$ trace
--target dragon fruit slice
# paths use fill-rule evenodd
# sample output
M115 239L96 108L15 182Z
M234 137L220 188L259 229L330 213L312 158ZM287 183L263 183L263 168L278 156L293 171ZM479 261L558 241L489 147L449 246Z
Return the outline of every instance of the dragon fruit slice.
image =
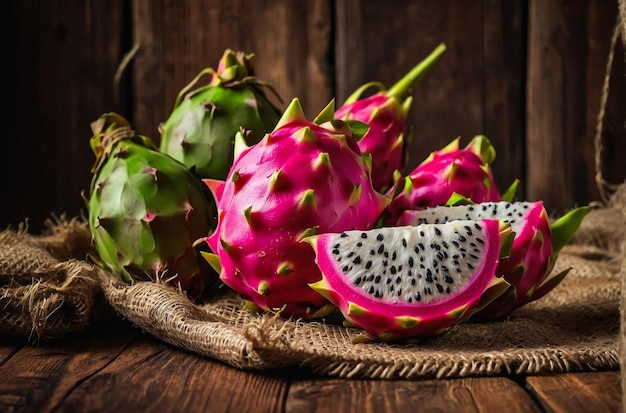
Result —
M91 146L96 156L88 202L89 216L89 226L95 247L104 267L127 282L160 278L180 287L193 298L198 297L217 276L197 252L201 247L193 245L197 240L201 240L216 227L216 209L210 193L202 181L195 176L182 164L159 151L149 138L135 134L127 120L113 112L102 116L92 124L94 135L91 139Z
M588 211L588 207L580 207L571 211L551 224L542 202L488 202L472 205L446 206L434 207L419 211L407 211L399 221L404 225L417 225L425 223L439 223L456 220L495 218L509 223L515 235L510 256L502 259L498 267L498 273L511 285L507 293L492 302L479 313L482 318L500 319L509 315L512 311L529 302L539 299L559 284L568 273L569 269L557 274L551 273L561 248L571 239Z
M310 286L336 305L350 324L364 329L371 336L387 342L412 337L438 336L448 331L507 290L508 284L500 277L496 277L496 268L500 257L512 234L510 226L497 220L459 221L441 224L426 224L418 226L386 227L365 231L351 231L307 237L314 249L324 278Z
M247 137L249 145L256 143L267 133L271 131L280 117L281 113L266 96L264 89L268 89L275 93L271 87L254 76L254 55L227 49L219 62L217 71L211 68L204 69L179 93L170 116L160 127L161 137L160 150L191 168L195 166L195 173L202 178L225 179L233 161L233 143L235 134L243 127L249 131ZM193 89L204 75L210 75L210 83Z
M425 59L417 65L388 90L384 90L384 86L377 82L371 82L363 85L354 92L335 113L336 118L344 120L358 120L367 124L371 127L358 142L359 147L363 153L370 153L372 160L372 181L375 189L382 192L388 189L393 182L394 171L404 169L407 159L407 150L409 143L409 137L407 133L407 117L413 99L410 95L412 88L417 85L438 61L446 50L445 44L441 44ZM377 93L367 97L361 97L371 86L380 89Z
M315 119L318 124L307 121L298 100L294 99L284 113L275 130L254 146L241 148L241 135L236 144L236 159L226 182L207 181L218 200L218 225L216 231L206 240L215 254L204 254L208 261L220 269L221 279L229 286L262 310L279 311L282 316L312 318L323 316L332 309L327 301L309 288L308 284L322 278L309 245L300 241L307 236L319 233L373 228L388 200L372 188L369 168L363 159L346 123L333 119L334 109L332 103Z
M385 224L396 226L403 212L409 210L417 210L440 205L471 202L476 203L491 201L499 201L503 199L495 184L490 167L496 156L494 148L485 136L480 135L474 137L465 148L459 149L459 137L443 148L434 152L403 179L398 176L395 187L387 193L393 198L385 214ZM504 199L508 201L512 200L517 184L516 180L504 194Z

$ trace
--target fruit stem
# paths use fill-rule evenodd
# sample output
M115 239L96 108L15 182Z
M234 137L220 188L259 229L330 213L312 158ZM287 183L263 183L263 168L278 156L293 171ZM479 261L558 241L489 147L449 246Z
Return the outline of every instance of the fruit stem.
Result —
M415 66L401 79L392 86L385 94L387 97L394 97L399 100L406 98L410 94L409 90L419 83L419 82L438 61L446 50L445 44L441 43L423 60Z

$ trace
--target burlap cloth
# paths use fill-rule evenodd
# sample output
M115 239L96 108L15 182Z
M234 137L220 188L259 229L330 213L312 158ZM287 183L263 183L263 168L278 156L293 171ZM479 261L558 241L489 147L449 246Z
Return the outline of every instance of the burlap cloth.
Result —
M619 367L620 291L620 270L623 257L622 245L626 232L621 199L612 206L590 211L573 241L561 251L555 272L571 266L572 270L559 287L542 299L516 311L507 320L494 322L475 321L459 326L446 336L424 341L409 341L393 344L373 342L354 344L352 340L361 333L358 329L343 327L334 316L317 322L282 319L272 314L253 314L244 309L242 301L224 286L203 304L193 303L174 288L155 282L122 283L90 263L89 231L83 221L77 219L52 221L47 232L39 236L29 235L25 229L0 232L0 334L36 339L52 339L84 328L95 316L95 310L102 301L146 332L172 345L246 369L266 369L290 366L306 368L318 374L341 377L394 378L453 377L477 375L517 374L614 369Z

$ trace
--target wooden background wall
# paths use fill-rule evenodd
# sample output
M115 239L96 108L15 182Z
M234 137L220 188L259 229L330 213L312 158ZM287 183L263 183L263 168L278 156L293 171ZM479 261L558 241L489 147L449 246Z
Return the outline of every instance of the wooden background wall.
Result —
M498 150L494 168L497 183L503 187L518 177L522 181L519 198L543 199L551 213L599 199L595 182L593 139L611 36L617 15L617 1L605 0L227 0L46 0L6 0L0 19L2 55L0 178L0 227L15 226L27 218L34 231L52 214L76 215L85 210L80 193L88 188L93 157L88 144L90 122L106 111L117 111L131 120L138 132L158 139L157 126L167 117L177 93L202 67L215 66L225 47L256 53L257 75L275 86L285 102L299 96L308 116L312 117L334 96L339 103L360 84L374 79L389 85L443 41L449 48L443 59L416 90L410 120L414 127L410 169L431 152L460 135L465 143L475 134L486 134ZM624 50L617 47L603 140L606 150L602 153L605 176L613 182L624 181L626 100ZM121 59L137 43L140 50L117 83L113 81Z

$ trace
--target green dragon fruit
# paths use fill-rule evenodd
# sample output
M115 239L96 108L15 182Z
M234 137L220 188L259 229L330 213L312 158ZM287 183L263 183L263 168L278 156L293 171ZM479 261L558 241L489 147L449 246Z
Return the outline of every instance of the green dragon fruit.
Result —
M384 90L384 86L377 82L367 83L356 90L335 113L336 118L344 120L358 120L367 124L371 127L358 142L359 147L363 153L370 153L372 160L372 181L375 189L382 192L389 188L393 181L394 171L404 169L407 159L407 151L410 139L407 133L407 118L413 99L410 95L411 89L417 85L442 56L446 49L445 45L441 44L425 59L416 66L388 90ZM368 97L362 97L363 93L372 87L377 87L380 91Z
M496 187L490 167L495 158L495 151L489 140L484 135L475 136L465 148L459 149L459 137L443 148L434 152L408 175L404 178L397 176L395 185L387 194L393 198L385 214L385 224L390 225L397 225L401 215L404 211L421 209L441 205L471 202L477 203L489 201L512 200L517 186L517 180L502 196Z
M206 240L215 254L205 254L206 260L219 269L222 281L249 301L250 307L270 311L280 311L281 316L316 318L327 314L332 308L325 299L309 288L308 284L319 280L321 275L315 263L314 254L309 245L300 241L307 236L323 232L373 228L388 200L372 188L369 168L362 157L347 123L333 119L334 109L331 103L316 119L314 124L306 120L298 99L294 99L286 110L275 129L256 145L247 148L239 135L236 144L236 157L226 182L206 180L218 201L218 223L216 231Z
M254 76L254 55L227 49L219 62L217 71L211 68L204 69L186 87L181 90L175 102L173 110L166 122L160 126L161 137L160 150L191 168L195 166L195 173L202 178L225 179L233 161L233 144L235 135L241 127L249 131L248 137L250 145L256 143L267 133L272 130L279 118L281 113L268 98L264 92L266 88L275 93L271 87ZM209 83L191 90L204 75L210 75L211 79Z
M500 261L497 272L511 285L507 292L492 302L479 313L481 317L493 319L504 318L517 308L540 298L557 286L567 274L569 270L552 275L552 270L561 249L573 236L588 211L588 207L581 207L574 209L551 224L542 202L488 202L471 205L447 206L434 207L419 211L406 211L400 220L401 225L417 225L425 223L440 223L457 220L496 218L509 223L515 235L510 255Z
M180 287L193 298L201 294L205 286L218 277L197 252L194 243L203 240L216 226L216 209L211 194L201 180L195 176L182 164L159 151L149 138L136 134L131 128L127 120L114 112L103 115L92 124L93 136L90 143L96 157L88 202L89 216L89 226L95 247L104 267L127 282L160 278Z
M458 221L441 224L425 224L418 226L386 227L365 231L348 231L340 233L324 234L307 238L314 248L323 279L310 286L326 297L339 308L349 324L364 329L369 336L388 342L405 338L439 336L467 319L507 290L508 284L495 273L500 256L506 254L512 233L509 225L493 219L478 221ZM472 243L478 246L477 251L467 252ZM361 335L357 341L370 337Z

